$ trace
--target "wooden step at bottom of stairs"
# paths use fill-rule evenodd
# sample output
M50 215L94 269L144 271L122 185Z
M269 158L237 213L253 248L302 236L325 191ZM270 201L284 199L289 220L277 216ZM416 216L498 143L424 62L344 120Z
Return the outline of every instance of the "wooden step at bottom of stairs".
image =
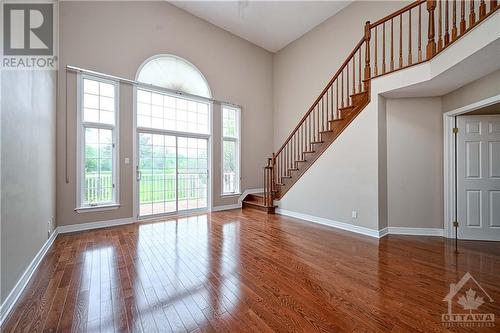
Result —
M257 193L253 194L250 194L245 197L242 203L242 208L247 208L260 210L266 212L270 214L274 214L275 212L275 206L273 205L269 206L269 205L266 206L264 202L264 193Z

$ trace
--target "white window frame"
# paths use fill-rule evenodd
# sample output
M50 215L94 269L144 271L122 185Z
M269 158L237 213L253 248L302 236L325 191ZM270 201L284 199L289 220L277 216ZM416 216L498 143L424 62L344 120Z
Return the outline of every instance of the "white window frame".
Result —
M76 206L75 210L79 213L100 211L116 209L120 207L119 200L119 117L119 81L107 79L97 76L83 74L79 74L77 80L77 133L76 186ZM85 158L85 139L84 137L86 128L108 129L112 130L112 142L113 146L112 161L113 186L112 197L112 201L91 205L83 203L84 194L84 190L83 186L85 166L84 162ZM114 116L114 125L90 122L83 121L83 96L84 98L83 83L84 79L110 84L114 86L115 109Z
M213 113L214 109L212 101L203 97L180 95L159 87L134 87L133 110L133 124L135 135L134 145L135 177L133 192L134 192L134 215L138 219L147 219L162 216L172 216L189 214L195 212L206 212L211 210L212 204L212 144L213 122ZM167 135L178 137L206 139L207 143L207 207L183 210L177 210L173 212L164 213L149 215L140 215L139 181L137 172L139 165L139 144L138 133L145 133ZM180 98L197 102L206 103L208 107L208 134L201 133L182 131L161 129L149 127L137 126L138 109L137 111L138 97L138 90L146 91L160 94L176 98Z
M225 197L230 196L237 196L241 195L241 108L227 104L221 104L220 114L221 120L221 186L221 196ZM224 192L224 142L226 141L236 142L236 164L235 187L236 187L234 192ZM224 117L223 110L224 108L231 109L236 111L236 116L237 138L224 136Z

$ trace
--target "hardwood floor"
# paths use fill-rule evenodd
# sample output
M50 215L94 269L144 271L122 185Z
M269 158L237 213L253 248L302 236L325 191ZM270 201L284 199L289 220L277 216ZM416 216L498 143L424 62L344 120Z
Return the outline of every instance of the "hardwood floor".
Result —
M490 302L475 285L465 287L475 289L485 302L475 312L492 313L500 317L500 244L491 242L460 242L460 254L455 255L452 241L437 237L388 236L379 240L289 218L253 210L233 210L170 220L142 223L59 236L23 294L17 306L2 328L1 332L155 332L159 331L194 332L229 332L248 331L313 332L425 332L446 331L441 322L441 314L447 313L447 303L442 301L449 291L449 283L456 283L469 271L495 302ZM481 331L499 332L500 323L496 317L496 327L481 327ZM456 328L452 331L475 331L476 328Z

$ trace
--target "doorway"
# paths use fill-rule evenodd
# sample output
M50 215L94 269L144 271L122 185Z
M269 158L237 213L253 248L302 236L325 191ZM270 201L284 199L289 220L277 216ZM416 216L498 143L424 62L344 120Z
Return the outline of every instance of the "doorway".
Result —
M137 141L139 159L137 169L139 217L170 214L195 210L205 210L208 206L208 138L184 136L160 133L152 131L139 130Z
M458 239L489 240L495 240L500 241L500 115L465 115L457 117L457 125L458 131L457 140L457 216L459 222L458 231Z
M496 95L447 112L443 113L444 137L444 236L448 238L455 238L455 234L458 239L500 241L500 228L499 223L500 217L498 208L500 204L500 190L498 186L500 166L500 141L498 137L500 130L500 95ZM458 227L454 226L457 221Z

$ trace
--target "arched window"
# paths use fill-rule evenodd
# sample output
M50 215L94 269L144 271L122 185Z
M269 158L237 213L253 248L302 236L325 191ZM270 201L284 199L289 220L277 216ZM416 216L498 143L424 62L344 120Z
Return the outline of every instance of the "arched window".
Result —
M141 67L138 72L137 81L169 89L185 92L191 94L209 98L212 97L207 81L202 74L194 65L182 58L172 55L159 55L148 59Z
M136 78L139 82L154 85L150 86L139 85L136 89L136 108L138 155L137 175L139 182L138 200L140 216L175 213L181 211L207 208L209 193L209 146L210 130L211 94L207 81L196 67L184 59L171 55L159 55L149 59L139 68ZM179 94L158 88L164 88L188 94Z

